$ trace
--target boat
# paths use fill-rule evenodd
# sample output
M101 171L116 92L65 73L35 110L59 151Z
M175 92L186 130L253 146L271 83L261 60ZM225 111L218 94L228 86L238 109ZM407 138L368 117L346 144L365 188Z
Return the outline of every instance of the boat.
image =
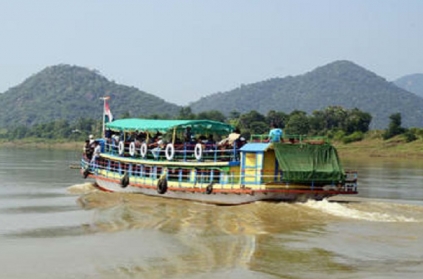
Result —
M106 135L97 141L102 149L97 159L91 161L83 156L81 163L81 173L84 178L94 179L96 187L106 192L123 193L136 193L166 198L180 199L222 205L232 205L263 201L282 201L289 202L313 200L321 200L332 196L357 194L357 172L343 170L336 148L326 139L284 135L280 142L271 143L266 141L266 135L252 135L247 142L230 124L207 120L162 120L129 118L116 120L105 124ZM227 138L217 142L206 140L213 137ZM181 140L188 130L192 139Z

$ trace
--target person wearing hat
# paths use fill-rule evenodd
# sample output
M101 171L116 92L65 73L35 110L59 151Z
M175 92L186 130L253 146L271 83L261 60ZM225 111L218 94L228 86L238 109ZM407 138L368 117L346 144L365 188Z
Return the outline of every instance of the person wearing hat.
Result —
M89 136L89 143L92 144L93 144L95 140L94 141L94 137L91 133Z

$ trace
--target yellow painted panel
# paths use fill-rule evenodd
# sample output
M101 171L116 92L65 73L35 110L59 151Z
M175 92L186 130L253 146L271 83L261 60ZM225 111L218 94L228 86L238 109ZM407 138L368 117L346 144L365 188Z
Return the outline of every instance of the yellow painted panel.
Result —
M263 171L263 183L271 182L274 181L274 176L276 164L275 163L275 153L272 151L267 151L269 152L265 152Z
M246 184L251 183L256 183L258 180L257 175L261 174L260 173L260 170L254 169L246 169L245 171L245 175L244 180Z
M256 165L256 154L254 153L246 153L246 157L245 164L246 167L252 167Z
M255 156L257 156L257 160L258 164L261 164L263 161L263 154L259 154L259 153Z

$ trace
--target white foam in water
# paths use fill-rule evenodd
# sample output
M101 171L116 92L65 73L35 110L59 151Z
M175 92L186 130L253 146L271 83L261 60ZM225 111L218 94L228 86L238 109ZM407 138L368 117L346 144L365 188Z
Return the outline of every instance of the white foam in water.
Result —
M320 201L314 201L310 200L303 204L304 206L312 208L331 215L339 217L354 219L369 221L378 222L418 222L413 218L407 217L393 213L382 213L377 211L379 208L368 206L369 211L364 211L348 207L348 204L346 204L335 202L330 202L326 200Z
M96 189L93 183L85 183L81 184L76 184L68 187L67 189L68 193L75 194L81 194L90 192Z

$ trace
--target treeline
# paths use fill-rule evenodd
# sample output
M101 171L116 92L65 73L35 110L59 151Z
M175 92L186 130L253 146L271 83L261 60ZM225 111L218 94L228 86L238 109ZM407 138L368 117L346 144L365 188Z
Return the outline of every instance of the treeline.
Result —
M197 114L193 113L190 107L185 107L181 108L178 115L173 119L206 119L229 123L235 127L239 128L244 137L249 138L253 134L267 134L272 123L277 125L284 130L285 134L293 135L326 136L333 139L340 140L346 143L361 140L369 129L372 118L371 114L356 109L348 109L338 106L330 106L323 110L315 111L310 115L303 111L294 111L288 114L283 112L271 110L265 115L253 110L247 113L242 114L234 110L227 116L220 112L215 110L203 112ZM34 125L30 127L24 126L20 126L8 130L4 130L0 133L0 137L9 140L17 140L27 138L62 139L81 141L87 138L89 134L93 134L99 137L102 131L102 121L84 118L80 118L74 123L70 123L65 120L59 120L47 123ZM408 141L417 139L416 133L412 130L406 129L401 127L401 116L399 113L391 116L391 124L384 134L384 138L387 139L399 134L407 134ZM129 118L134 117L154 119L168 119L168 117L158 115L140 116L132 116L127 112L119 116L119 118Z

